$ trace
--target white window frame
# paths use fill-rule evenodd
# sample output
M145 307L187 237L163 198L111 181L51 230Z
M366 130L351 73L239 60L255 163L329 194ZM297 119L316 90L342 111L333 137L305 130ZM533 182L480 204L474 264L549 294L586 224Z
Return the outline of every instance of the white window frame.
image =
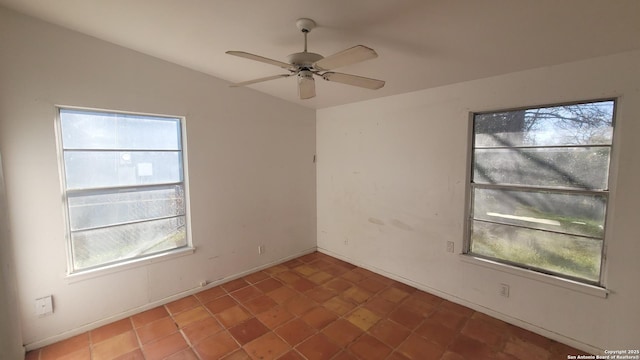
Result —
M65 223L65 238L67 258L67 278L73 281L78 281L88 276L91 277L97 274L109 273L158 261L171 259L180 256L191 254L195 251L191 237L189 184L188 177L187 145L185 117L181 116L134 112L117 110L91 108L62 105L55 105L56 112L55 125L62 198L63 211ZM162 251L119 260L111 261L85 268L75 269L69 211L68 192L66 180L66 174L61 116L60 115L63 110L96 112L100 113L142 116L148 116L154 118L160 118L175 119L179 121L180 137L180 148L182 171L182 180L171 184L181 184L184 190L184 205L185 233L186 245L180 246ZM94 191L99 192L104 190L120 188L117 186L103 187L90 190L80 190L90 192ZM153 188L162 186L162 184L154 184L150 185L136 185L135 187ZM121 149L126 151L131 149Z
M597 99L564 103L556 103L490 111L473 112L469 114L468 149L466 199L463 248L462 255L464 261L470 263L542 281L555 285L560 285L590 294L606 297L608 292L605 287L607 236L607 226L610 213L612 179L614 178L614 168L613 168L615 152L616 115L619 102L616 98ZM530 110L553 107L594 103L608 101L613 102L613 114L612 121L613 131L611 140L609 158L609 167L606 176L608 187L603 190L589 190L549 188L536 186L507 186L488 184L477 184L473 183L475 139L475 131L474 127L476 115L499 113L522 110ZM473 192L475 188L492 189L499 189L548 190L554 193L577 194L597 194L605 197L605 212L599 278L597 282L593 282L565 274L540 269L516 262L479 255L471 251L473 212Z

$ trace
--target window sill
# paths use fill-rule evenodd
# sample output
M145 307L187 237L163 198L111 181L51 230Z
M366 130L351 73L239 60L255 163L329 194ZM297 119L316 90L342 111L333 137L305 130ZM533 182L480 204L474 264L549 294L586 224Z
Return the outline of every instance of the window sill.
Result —
M133 259L99 268L66 274L66 281L70 284L106 275L111 274L157 262L164 261L192 254L195 252L195 247L187 247L174 250L169 252L161 253L138 259Z
M549 284L555 286L597 297L604 298L608 298L609 290L597 286L585 284L579 282L561 278L541 273L504 264L493 261L475 257L467 254L460 254L460 258L463 262L488 268L510 274Z

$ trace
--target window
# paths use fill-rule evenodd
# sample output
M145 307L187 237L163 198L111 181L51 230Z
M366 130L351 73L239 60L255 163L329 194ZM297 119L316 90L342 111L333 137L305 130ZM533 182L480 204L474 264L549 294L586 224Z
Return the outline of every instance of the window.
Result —
M86 270L170 251L188 246L186 227L186 202L183 160L182 122L180 118L141 115L61 108L59 112L59 128L62 159L64 194L67 216L68 236L71 272Z
M601 283L610 158L613 135L614 100L602 101L508 111L473 114L472 164L470 187L470 211L466 252L475 256L582 282L597 285Z

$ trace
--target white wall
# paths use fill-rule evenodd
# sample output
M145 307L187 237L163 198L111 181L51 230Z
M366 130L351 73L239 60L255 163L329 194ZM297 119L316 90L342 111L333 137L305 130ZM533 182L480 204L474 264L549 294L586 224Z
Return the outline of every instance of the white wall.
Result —
M11 242L9 241L8 212L6 205L6 199L2 160L0 155L0 359L22 359L24 354L19 313L15 310L18 306L14 263L13 263Z
M640 331L640 288L638 284L640 244L637 234L640 194L639 138L640 131L640 51L522 72L348 105L318 110L317 115L317 162L318 246L320 250L414 284L419 287L518 324L585 350L637 348ZM605 299L462 261L462 255L446 253L446 241L453 241L457 250L463 247L469 119L469 112L601 98L619 96L614 163L618 179L612 183L607 236L608 254L606 286L612 293ZM511 298L499 297L498 290L500 282L511 285Z
M0 144L4 160L12 245L18 283L19 309L24 341L30 347L38 346L160 302L197 286L201 280L215 281L316 249L315 165L312 161L315 150L315 111L285 102L248 89L231 89L224 81L0 8ZM197 249L194 254L72 283L66 280L65 233L54 129L55 104L186 116L192 240ZM55 314L39 319L34 313L34 299L50 294L54 296ZM266 252L260 256L257 251L258 244L265 244Z

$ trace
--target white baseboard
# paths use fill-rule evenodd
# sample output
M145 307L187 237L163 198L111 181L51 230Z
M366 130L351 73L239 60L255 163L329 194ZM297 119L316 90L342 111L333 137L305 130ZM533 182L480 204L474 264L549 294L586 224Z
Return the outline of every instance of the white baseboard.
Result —
M413 287L466 307L527 330L591 354L603 354L603 350L598 348L563 335L537 326L494 310L458 297L428 286L389 272L366 263L361 262L334 252L330 250L318 247L317 251L352 264Z
M205 286L193 288L162 299L148 303L143 306L138 307L116 315L93 322L63 333L24 345L26 351L31 351L72 337L96 329L100 327L136 314L171 302L179 299L222 284L226 283L253 273L285 262L317 251L317 247L313 247L303 251L251 269L220 279L213 281Z

